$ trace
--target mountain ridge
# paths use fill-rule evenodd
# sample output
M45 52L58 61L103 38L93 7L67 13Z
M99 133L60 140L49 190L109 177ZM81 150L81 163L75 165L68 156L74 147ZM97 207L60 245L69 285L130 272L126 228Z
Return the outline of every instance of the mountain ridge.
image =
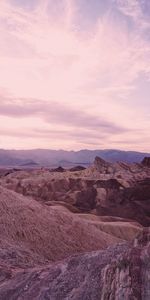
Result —
M146 157L150 157L150 153L133 151L128 151L111 149L97 150L91 150L85 149L77 151L69 150L71 151L63 150L40 149L22 150L10 150L0 149L0 166L19 166L29 164L32 160L32 163L38 166L48 166L57 167L60 165L63 167L67 167L74 166L78 164L82 165L87 166L91 165L95 157L99 156L103 159L109 162L113 162L122 161L130 163L136 162L140 162Z

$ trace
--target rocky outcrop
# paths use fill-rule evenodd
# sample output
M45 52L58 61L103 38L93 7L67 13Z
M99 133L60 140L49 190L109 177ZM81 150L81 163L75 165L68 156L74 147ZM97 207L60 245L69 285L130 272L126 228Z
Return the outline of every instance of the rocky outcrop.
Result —
M114 176L116 172L117 173L123 171L133 172L132 171L132 165L128 164L124 162L119 162L111 163L106 161L99 157L96 157L94 161L93 167L93 171L97 171L102 174L106 174L109 175L109 174Z
M106 174L105 173L109 174L112 170L112 164L107 162L101 158L97 156L96 158L95 156L94 165L95 170L96 170L101 173L102 173Z
M5 300L18 299L31 300L35 299L38 300L43 299L64 300L68 299L79 300L85 300L90 299L95 300L99 299L106 300L120 300L125 299L150 300L150 283L148 279L150 271L150 242L149 233L147 229L134 243L125 243L110 247L105 251L100 251L88 253L81 255L74 256L56 264L48 265L42 268L37 266L33 269L13 269L6 261L6 264L0 264L0 299Z
M118 187L112 188L107 188L105 189L106 193L105 197L105 201L99 201L99 203L96 208L96 214L101 215L106 216L104 215L116 216L124 218L128 218L136 221L140 223L144 226L150 226L150 178L148 178L137 182L132 185L132 187L126 188Z
M147 167L150 167L150 157L145 157L142 162L143 165Z
M87 169L79 172L50 172L46 170L28 172L18 171L3 177L1 180L1 184L7 188L28 197L31 197L44 204L51 206L57 203L69 208L71 212L92 213L102 216L111 216L134 220L140 223L144 226L150 226L150 169L141 165L127 167L125 163L118 163L117 165L120 171L112 171L113 173L107 171L115 167L97 157L96 159L97 171L94 166L93 172L89 168L90 176L87 176ZM101 171L102 171L101 167L104 168L102 173L98 170L99 166Z
M128 186L128 184L129 184L135 180L139 179L143 179L143 177L150 176L150 171L148 167L148 163L149 157L145 160L144 164L140 163L135 163L117 162L111 163L106 161L99 157L96 157L92 166L86 169L85 173L92 178L93 177L100 177L101 179L118 178L122 182L124 182L124 185Z

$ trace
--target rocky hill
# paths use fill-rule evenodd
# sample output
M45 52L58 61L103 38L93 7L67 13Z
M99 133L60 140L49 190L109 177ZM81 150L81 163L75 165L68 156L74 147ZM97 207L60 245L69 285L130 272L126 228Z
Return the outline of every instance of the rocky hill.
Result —
M1 223L0 230L1 244L3 244L3 240L13 244L15 243L19 246L24 248L34 255L40 255L41 259L45 259L51 261L56 261L75 253L106 248L108 245L113 244L123 239L112 234L98 225L98 221L94 223L87 219L83 219L65 209L61 206L52 207L44 206L31 198L25 197L14 192L0 187L0 209ZM137 224L131 224L130 238L124 236L124 239L129 239L135 236L137 232L141 232L141 227ZM120 222L119 226L124 228L125 224Z

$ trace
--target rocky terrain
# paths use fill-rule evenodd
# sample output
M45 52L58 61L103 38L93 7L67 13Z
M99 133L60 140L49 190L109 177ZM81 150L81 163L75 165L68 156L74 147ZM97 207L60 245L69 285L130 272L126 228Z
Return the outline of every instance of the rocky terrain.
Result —
M92 299L90 300L105 299L119 300L126 299L141 299L146 300L150 299L150 281L148 280L150 272L150 232L145 230L133 243L123 243L107 248L107 250L85 253L87 254L77 255L55 264L50 264L43 267L39 267L24 269L16 269L9 263L0 263L0 267L1 271L0 276L0 299L26 299L30 300L39 299L68 299L81 300Z
M130 219L140 223L144 226L149 226L150 222L150 167L142 163L128 164L120 162L114 163L109 163L100 158L96 157L93 165L85 170L71 172L62 168L59 168L54 170L42 169L30 171L21 171L21 170L8 173L1 177L0 183L5 187L23 195L28 196L48 206L58 205L62 205L67 208L72 212L77 213L90 213L100 216L109 216L120 217L126 219Z
M142 299L146 300L150 299L150 283L148 278L150 270L150 234L149 230L150 222L150 158L146 157L141 163L128 164L124 162L108 162L97 156L94 163L86 169L80 166L67 170L61 167L52 169L44 168L29 170L13 169L7 170L3 168L0 173L0 300L23 299L27 300L34 299L66 300L73 299L77 300L84 299L101 299L105 300Z

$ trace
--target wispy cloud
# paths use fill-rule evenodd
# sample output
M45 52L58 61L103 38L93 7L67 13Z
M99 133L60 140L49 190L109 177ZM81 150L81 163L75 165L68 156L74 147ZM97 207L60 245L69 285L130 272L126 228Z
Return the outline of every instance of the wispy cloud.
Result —
M148 17L144 13L147 0L114 0L116 3L118 8L123 14L132 18L136 25L137 27L138 25L138 30L145 30L150 28L150 22Z
M142 16L142 11L141 7L142 1L141 2L138 0L114 0L117 4L118 5L118 9L120 9L123 13L123 14L133 17L136 21L137 19L137 18Z
M142 79L150 80L150 43L145 33L149 25L148 19L144 13L143 6L144 1L132 0L109 0L103 14L99 11L99 18L90 22L90 27L82 26L80 20L86 18L86 5L81 9L81 1L69 0L54 1L50 0L27 1L25 6L16 0L0 0L0 79L1 91L0 114L2 119L9 117L10 124L19 124L30 123L30 133L34 127L34 123L38 118L41 129L55 131L75 130L88 129L95 136L98 130L107 135L104 142L106 146L112 147L117 135L122 134L121 140L134 138L135 131L141 128L145 131L146 125L150 126L147 116L147 107L144 99L137 99L137 87L139 79L142 88ZM62 147L66 145L65 138L62 133ZM19 147L19 140L14 139L14 146ZM71 146L74 139L73 135L69 137ZM49 140L45 140L43 147L47 147ZM147 134L144 144L147 150ZM131 18L134 23L132 27L130 23ZM37 144L35 134L34 143ZM120 18L121 13L125 18ZM95 137L95 143L99 144ZM2 143L8 144L8 140ZM129 127L131 131L126 131ZM88 136L84 141L88 141Z
M23 98L15 99L8 97L2 97L1 95L0 100L1 100L0 105L0 115L10 117L18 118L27 117L35 117L43 119L46 122L52 124L59 124L60 126L63 124L69 126L69 127L84 128L92 130L101 130L104 132L116 134L122 132L129 130L106 120L102 117L90 114L85 111L75 109L64 104L53 102L43 102L42 100L34 99L27 99Z

